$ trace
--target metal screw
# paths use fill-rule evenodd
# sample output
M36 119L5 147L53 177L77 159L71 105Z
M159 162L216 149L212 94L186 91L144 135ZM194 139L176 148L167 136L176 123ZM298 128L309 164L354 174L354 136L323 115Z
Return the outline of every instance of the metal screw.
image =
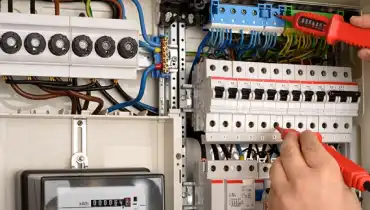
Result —
M86 159L85 158L84 156L79 156L78 160L82 162Z
M168 22L169 22L173 15L171 12L167 12L165 15L165 21Z
M83 124L84 123L80 120L77 122L78 126L82 126Z
M181 159L181 154L179 153L177 153L176 156L177 159Z
M179 98L183 101L187 100L186 99L186 96L183 95Z
M174 57L171 57L171 61L173 62L177 62L177 58L178 59L176 56L172 56Z
M185 192L182 193L182 198L185 198L189 195Z
M221 13L224 13L225 12L225 8L223 7L221 7L220 10Z
M188 20L191 25L194 21L194 15L193 14L189 14L188 16Z

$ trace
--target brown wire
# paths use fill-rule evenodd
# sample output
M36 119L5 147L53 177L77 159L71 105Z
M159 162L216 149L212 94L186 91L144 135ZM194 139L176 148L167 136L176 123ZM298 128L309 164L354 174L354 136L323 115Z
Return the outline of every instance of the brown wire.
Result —
M61 97L63 96L68 97L69 97L71 101L71 114L77 114L77 102L78 104L77 100L79 99L72 96L66 91L56 91L45 88L39 86L39 88L46 92L49 92L47 93L57 95Z
M57 91L48 89L41 87L40 88L46 92L50 93L51 94L63 94L64 96L68 96L72 97L73 96L84 100L91 101L98 103L98 107L94 110L92 114L96 115L97 113L98 115L104 106L104 101L100 98L94 96L90 96L86 95L73 91Z
M99 114L102 109L104 106L104 101L100 98L92 96L88 96L74 91L68 91L70 94L78 98L82 98L84 100L92 101L98 103L98 107L94 110L92 114L94 115Z
M59 95L51 94L38 95L29 93L23 90L16 84L10 84L14 91L25 98L32 100L46 100L60 97Z
M60 0L54 0L54 5L55 9L54 7L55 11L55 15L59 16L60 14Z
M119 19L123 19L123 12L122 8L120 4L117 0L105 0L103 1L109 2L115 4L118 9L119 13Z

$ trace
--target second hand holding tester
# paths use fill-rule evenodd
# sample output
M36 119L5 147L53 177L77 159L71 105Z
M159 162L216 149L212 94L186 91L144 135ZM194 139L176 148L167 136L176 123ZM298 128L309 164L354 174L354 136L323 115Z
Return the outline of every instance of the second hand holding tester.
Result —
M366 29L357 27L345 22L342 16L338 15L335 15L330 19L324 16L312 13L300 12L292 16L281 16L279 17L291 23L295 29L312 35L318 37L325 37L329 45L333 45L340 41L352 45L364 48L370 48L370 29ZM322 144L325 149L337 162L339 166L345 182L348 187L355 188L361 191L370 191L370 177L367 171L352 161L348 159L327 144ZM293 129L283 129L278 126L274 126L280 133L283 140L287 134L291 132L296 133L299 138L300 133ZM317 139L322 143L322 137L320 133L316 133Z
M321 134L317 132L316 135L317 139L321 142L323 146L326 150L337 162L339 166L345 182L347 186L353 188L357 189L361 191L370 191L370 177L368 172L352 161L348 159L327 144L322 143L322 138ZM299 138L300 132L293 129L285 129L278 127L280 126L275 126L275 128L281 135L281 139L285 139L286 135L291 132L296 133Z

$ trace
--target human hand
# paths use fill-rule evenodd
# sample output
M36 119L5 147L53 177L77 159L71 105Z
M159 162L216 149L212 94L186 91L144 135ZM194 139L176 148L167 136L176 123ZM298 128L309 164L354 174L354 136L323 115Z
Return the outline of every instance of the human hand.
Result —
M271 186L270 193L268 197L268 210L357 210L361 210L361 206L357 198L350 188L345 185L339 166L334 158L328 153L317 139L316 135L309 131L304 131L299 137L293 133L289 133L285 138L280 150L281 156L274 161L270 171Z
M355 26L363 28L370 28L370 15L365 15L361 16L354 16L350 19L350 23ZM370 49L361 49L358 53L358 54L361 59L366 61L370 61Z

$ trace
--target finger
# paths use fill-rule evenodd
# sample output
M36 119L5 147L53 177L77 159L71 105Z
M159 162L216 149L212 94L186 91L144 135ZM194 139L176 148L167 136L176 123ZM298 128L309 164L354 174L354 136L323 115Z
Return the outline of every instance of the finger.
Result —
M306 131L302 133L301 133L299 141L300 141L301 149L304 158L308 166L312 168L318 168L325 167L326 164L331 161L332 157L330 155L319 141L317 138L316 134L310 131Z
M278 205L278 201L277 194L275 190L276 189L271 188L270 191L269 196L268 194L267 205L269 210L274 209L280 210L277 208L279 207ZM263 208L266 209L268 208ZM266 205L265 203L264 205Z
M358 53L358 55L360 58L361 59L365 61L370 61L370 49L361 49Z
M293 180L298 177L304 174L308 168L308 167L301 153L297 134L292 132L287 134L281 147L280 158L280 159L288 180Z
M370 28L370 15L365 15L361 16L355 16L351 17L350 22L352 25L363 28Z
M277 158L273 163L270 170L270 175L271 185L274 186L275 189L285 189L288 183L288 179L281 162L280 158Z

